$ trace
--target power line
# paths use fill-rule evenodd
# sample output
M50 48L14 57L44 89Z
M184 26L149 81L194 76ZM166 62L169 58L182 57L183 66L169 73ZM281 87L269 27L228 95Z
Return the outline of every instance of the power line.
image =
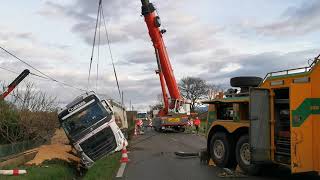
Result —
M85 92L87 91L80 88L74 86L63 82L58 81L54 81L46 77L30 72L30 75L40 78L43 80L53 81L54 82L62 85L68 87L81 91ZM20 74L20 73L10 70L6 68L0 67L0 69L10 72L14 74Z
M35 76L40 78L36 80L40 80L41 77L41 80L47 80L51 81L51 80L47 78L37 74L30 72L30 75ZM0 69L4 70L11 73L19 75L20 73L13 71L3 67L0 67Z
M34 67L30 64L18 57L4 48L0 46L0 50L1 49L8 54L16 59L20 61L26 65L39 73L52 80L55 81L55 79L47 75Z
M33 73L32 74L32 75L37 76L41 78L47 79L63 85L69 87L76 89L80 91L87 91L78 87L76 87L67 83L57 80L46 74L42 72L28 63L24 60L23 60L12 53L4 48L0 46L0 50L1 49L8 54L21 62L31 68L37 72L41 74L42 75L40 75Z

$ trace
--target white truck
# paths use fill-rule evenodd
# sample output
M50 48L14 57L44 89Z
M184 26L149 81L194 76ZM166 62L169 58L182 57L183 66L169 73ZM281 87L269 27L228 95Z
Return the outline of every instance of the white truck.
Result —
M122 104L117 102L113 100L108 100L107 102L110 104L114 112L115 119L116 123L123 133L126 134L128 129L128 122L127 118L126 109Z
M59 111L58 115L60 123L67 135L74 148L75 148L81 160L82 165L86 168L90 168L96 160L100 159L105 156L116 151L120 151L123 147L128 145L128 143L120 129L117 125L115 121L114 111L108 101L99 99L97 95L93 92L89 92L81 95L75 99L65 107Z

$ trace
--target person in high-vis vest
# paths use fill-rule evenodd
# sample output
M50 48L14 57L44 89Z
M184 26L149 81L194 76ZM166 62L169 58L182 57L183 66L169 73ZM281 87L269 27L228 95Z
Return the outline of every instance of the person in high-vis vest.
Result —
M200 120L197 116L196 118L195 118L193 123L196 128L197 135L199 133L199 129L201 121Z

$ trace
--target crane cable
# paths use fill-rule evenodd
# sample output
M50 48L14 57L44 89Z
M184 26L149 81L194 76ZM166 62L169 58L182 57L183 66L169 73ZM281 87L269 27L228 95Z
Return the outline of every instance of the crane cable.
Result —
M100 55L100 51L101 35L101 14L100 12L99 19L99 26L98 41L98 52L97 63L97 67L96 82L96 91L98 94L98 89L99 73L99 67Z
M103 8L101 8L101 13L103 20L105 30L106 34L106 37L108 48L110 55L110 56L112 63L114 74L116 81L117 86L120 99L120 101L123 101L122 99L123 99L121 92L121 91L118 78L116 70L113 56L111 48L109 35L106 23L106 20L104 14ZM123 106L123 102L122 103Z
M93 45L91 53L90 63L89 67L88 82L88 88L89 90L90 83L91 71L93 59L95 46L96 42L96 38L97 32L98 23L102 5L102 0L99 0L98 10L97 15L95 29L93 43Z

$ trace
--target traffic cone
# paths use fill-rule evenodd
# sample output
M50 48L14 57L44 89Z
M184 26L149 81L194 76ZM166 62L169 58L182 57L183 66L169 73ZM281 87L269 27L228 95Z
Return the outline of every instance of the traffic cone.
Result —
M28 172L25 170L21 170L16 169L12 170L0 170L0 175L10 175L17 176L22 174L26 174Z
M125 144L124 142L122 152L122 157L120 161L122 163L128 163L129 161L127 151Z

